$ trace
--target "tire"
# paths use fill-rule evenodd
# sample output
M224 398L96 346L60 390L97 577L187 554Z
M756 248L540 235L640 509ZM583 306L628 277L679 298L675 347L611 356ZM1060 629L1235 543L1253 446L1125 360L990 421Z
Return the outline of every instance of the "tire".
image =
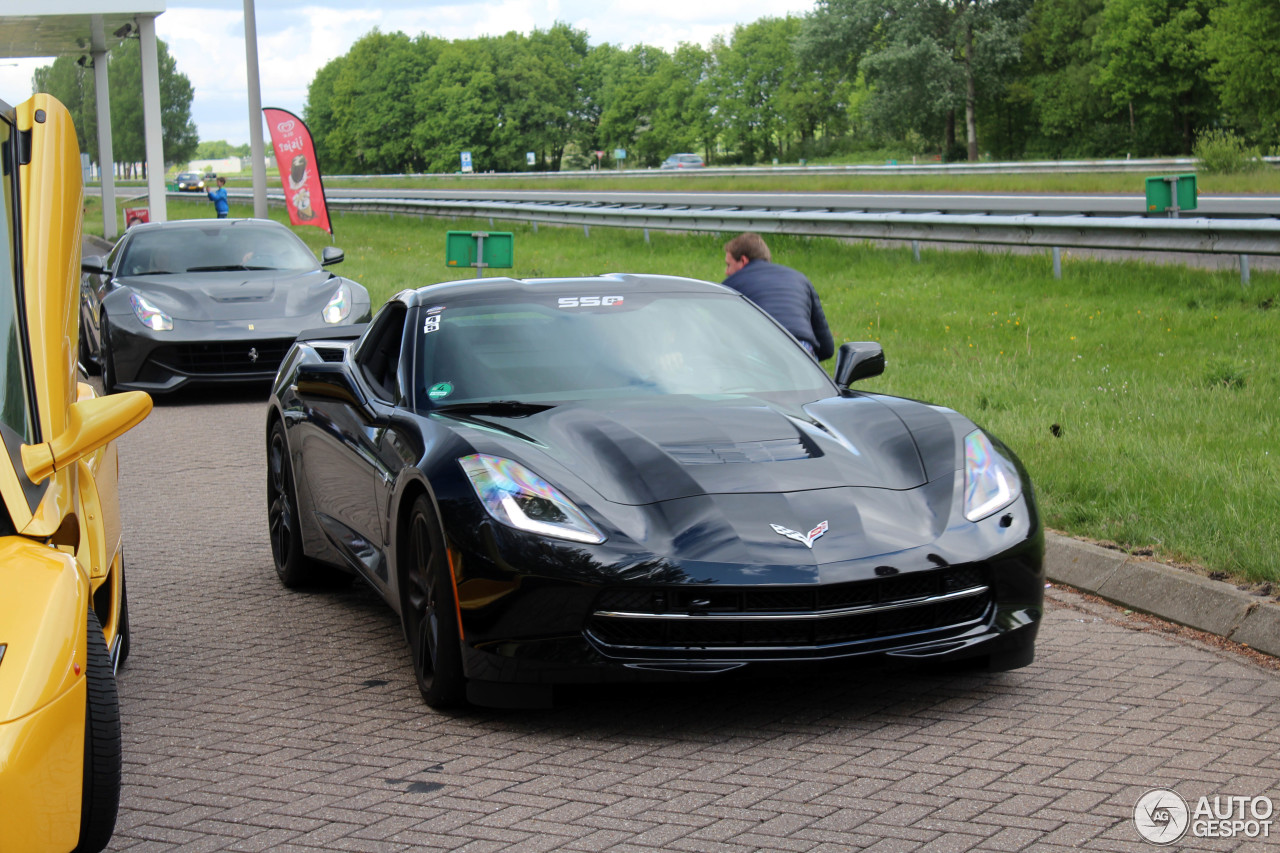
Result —
M122 740L117 688L100 623L95 612L89 609L87 619L87 657L86 672L87 688L83 782L79 839L73 853L96 853L106 847L114 831L119 805L122 775Z
M283 423L277 420L273 425L268 438L267 455L268 459L267 500L269 534L274 565L282 584L289 588L344 585L352 580L350 575L319 563L307 557L304 552L299 524L299 513L287 439Z
M117 375L111 350L109 324L105 312L101 317L100 325L101 337L100 345L101 377L105 395L114 393L117 389Z
M88 343L88 339L83 321L81 322L78 349L78 356L79 364L82 369L85 376L93 376L100 373L100 368L97 362L92 358L92 354Z
M398 575L403 627L411 650L415 674L422 697L427 705L436 709L453 708L465 704L466 680L463 672L457 610L452 576L448 566L441 527L431 502L426 496L419 496L414 502L404 540L406 547L398 559Z

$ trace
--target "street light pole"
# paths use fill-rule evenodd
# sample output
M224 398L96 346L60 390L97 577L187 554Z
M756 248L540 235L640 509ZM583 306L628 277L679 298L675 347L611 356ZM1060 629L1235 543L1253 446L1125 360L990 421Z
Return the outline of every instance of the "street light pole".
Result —
M268 208L267 204L262 110L256 36L256 20L253 0L244 0L244 11L250 135L254 207L254 217L267 218Z

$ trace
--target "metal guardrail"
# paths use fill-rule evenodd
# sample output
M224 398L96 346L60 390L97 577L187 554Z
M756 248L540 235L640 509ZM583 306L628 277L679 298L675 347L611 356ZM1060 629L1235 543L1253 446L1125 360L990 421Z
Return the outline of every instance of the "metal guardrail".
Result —
M952 163L930 162L917 163L777 165L718 167L679 170L643 169L601 169L553 172L522 171L518 172L484 172L468 173L465 179L504 178L552 179L561 178L688 176L760 175L765 174L795 175L933 175L1022 174L1070 174L1108 172L1150 173L1164 171L1190 171L1196 169L1196 158L1145 158L1126 159L1058 161L958 162ZM461 177L461 173L406 173L393 175L326 175L327 180L347 180L354 181L391 178ZM1262 157L1263 162L1280 166L1280 157Z
M1243 283L1249 280L1248 255L1280 255L1280 219L1239 219L1061 216L922 213L866 213L845 211L667 207L660 205L584 203L516 202L446 199L384 199L334 198L327 200L329 210L418 216L497 219L561 225L642 228L648 230L682 230L712 232L756 232L876 240L910 241L918 254L921 241L1054 249L1054 275L1060 275L1060 252L1064 249L1122 250L1145 252L1176 252L1239 255ZM283 195L269 194L269 202L283 205Z

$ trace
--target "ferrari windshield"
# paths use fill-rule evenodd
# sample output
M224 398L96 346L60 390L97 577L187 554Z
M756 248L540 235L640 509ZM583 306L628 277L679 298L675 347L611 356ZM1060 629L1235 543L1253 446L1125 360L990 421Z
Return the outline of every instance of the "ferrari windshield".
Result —
M128 276L175 274L237 270L305 270L318 268L319 264L315 256L302 241L284 227L250 222L237 222L232 226L187 227L141 230L132 235L121 259L117 275Z
M732 395L781 395L809 400L830 395L835 390L822 368L790 337L753 305L731 293L663 293L620 296L536 296L520 302L468 302L430 307L420 323L421 346L416 382L419 398L429 401L424 407L500 400L533 403L647 394Z

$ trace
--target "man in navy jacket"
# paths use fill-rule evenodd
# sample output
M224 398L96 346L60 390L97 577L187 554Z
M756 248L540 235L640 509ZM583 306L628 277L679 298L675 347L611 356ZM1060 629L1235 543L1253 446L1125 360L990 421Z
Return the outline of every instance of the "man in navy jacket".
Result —
M818 360L830 359L836 348L818 296L811 282L798 271L772 262L769 249L759 234L746 232L730 240L725 246L726 277L722 283L741 293L770 315L785 328Z

